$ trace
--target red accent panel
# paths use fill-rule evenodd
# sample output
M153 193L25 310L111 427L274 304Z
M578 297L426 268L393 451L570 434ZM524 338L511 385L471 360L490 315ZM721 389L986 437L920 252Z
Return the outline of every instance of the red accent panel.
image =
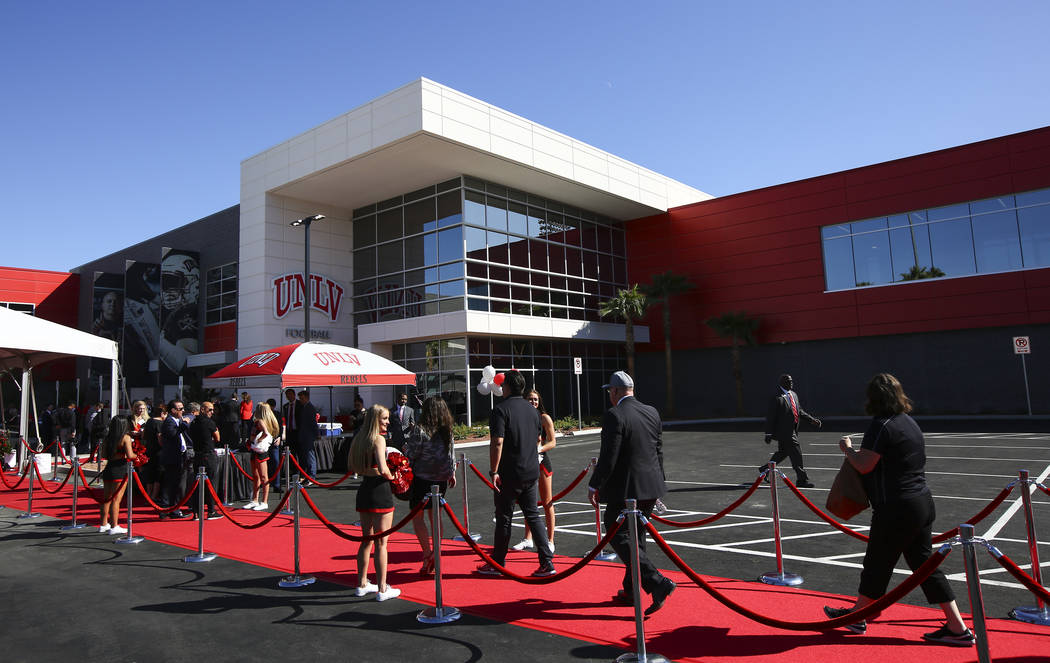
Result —
M237 329L236 322L229 322L216 325L209 325L204 328L204 353L212 352L236 350L237 344Z
M78 323L79 274L42 270L0 267L0 301L34 304L36 317L75 328ZM34 374L42 381L75 379L75 359L70 358L46 363L35 369Z
M1040 323L1050 321L1050 268L1011 273L927 281L839 292L825 292L820 231L821 226L1041 188L1050 187L1050 127L707 201L626 223L629 282L647 284L653 275L669 269L690 279L698 288L671 300L674 349L728 345L705 325L704 320L731 310L744 311L763 319L759 334L763 342L795 341ZM650 344L640 344L642 351L655 351L663 345L662 310L655 306L643 322L650 326Z

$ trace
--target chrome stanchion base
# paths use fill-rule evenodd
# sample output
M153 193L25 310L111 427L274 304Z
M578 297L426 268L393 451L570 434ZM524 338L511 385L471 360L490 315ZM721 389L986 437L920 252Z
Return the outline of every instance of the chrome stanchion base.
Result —
M72 524L60 527L60 531L76 530L85 528L85 524Z
M216 553L205 552L205 553L190 555L183 558L183 562L194 563L210 562L217 557Z
M1044 607L1041 611L1038 607L1019 607L1010 611L1009 617L1023 622L1041 625L1050 625L1050 610Z
M768 572L759 577L760 581L766 584L781 586L797 586L803 584L803 578L799 575L786 572L782 574L775 572Z
M595 560L600 561L613 561L617 559L617 556L615 552L607 550L605 550L600 553L594 557Z
M461 611L457 608L448 606L436 607L427 607L417 614L417 621L426 624L439 624L448 623L457 620L461 617Z
M658 654L647 653L643 658L636 653L628 653L620 656L615 659L617 663L672 663L665 657Z
M307 576L291 575L293 576L288 576L279 581L278 586L282 588L297 588L312 584L316 581L316 578L312 576Z
M41 516L41 514L36 512L26 512L15 517L18 519L30 519L37 518Z
M480 541L481 537L480 533L471 532L469 535L471 540L476 542ZM467 541L462 535L456 535L452 540L461 541Z
M145 539L140 536L125 536L115 540L115 543L120 544L137 544L143 541Z

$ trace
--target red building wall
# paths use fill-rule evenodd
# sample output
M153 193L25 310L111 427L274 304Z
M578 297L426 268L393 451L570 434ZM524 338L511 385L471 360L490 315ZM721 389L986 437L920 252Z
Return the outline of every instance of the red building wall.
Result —
M203 352L207 353L223 351L236 350L237 344L237 329L236 322L221 323L223 324L209 325L204 327L204 345Z
M36 306L35 315L43 319L76 328L78 319L79 274L30 269L0 267L0 301L32 304ZM46 363L33 372L41 380L72 380L75 374L75 359L68 359Z
M820 230L821 226L1041 188L1050 186L1050 127L880 164L728 196L670 210L664 214L632 221L626 225L630 283L648 283L652 275L670 269L689 278L698 288L672 300L672 345L676 350L725 345L704 323L705 319L735 309L761 318L760 341L768 343L1042 323L1050 322L1050 269L907 283L846 291L825 292ZM644 352L661 348L663 335L660 310L648 314L652 343L639 347Z

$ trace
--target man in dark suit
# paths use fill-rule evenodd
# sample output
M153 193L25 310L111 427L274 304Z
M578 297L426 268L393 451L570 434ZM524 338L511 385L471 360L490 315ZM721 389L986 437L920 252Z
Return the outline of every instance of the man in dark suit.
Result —
M295 389L288 388L284 390L285 400L281 407L279 419L282 424L281 439L283 444L287 445L290 455L295 456L297 461L304 462L298 455L298 436L300 404L297 399ZM275 472L274 481L274 490L278 492L282 490L281 483L285 471L282 467L280 472ZM288 469L289 477L297 476L298 472L293 464ZM278 445L272 445L270 450L277 451ZM275 462L280 462L280 458L276 458Z
M298 457L304 464L303 468L310 477L317 477L317 464L314 446L319 434L316 409L309 400L309 392L305 390L299 392L298 397L297 445ZM306 480L303 485L309 485L310 481Z
M494 407L490 419L490 479L499 491L494 494L496 520L491 558L499 564L504 566L511 534L511 520L516 503L521 509L527 526L531 533L539 559L539 568L531 574L536 578L555 575L551 552L544 523L537 505L538 499L539 461L537 446L541 428L539 411L521 397L526 383L520 372L512 370L506 373L502 387L507 397ZM486 562L475 570L482 575L499 575L500 571Z
M184 453L187 446L189 424L183 419L184 405L182 401L174 400L168 403L167 415L161 425L161 438L160 461L163 468L162 485L162 501L167 508L178 504L182 497L183 469ZM175 510L169 517L180 518L187 516L181 510ZM162 513L161 519L169 516Z
M765 441L768 445L775 438L778 442L778 450L771 456L770 461L779 463L786 457L790 458L791 464L796 474L796 485L801 488L811 488L815 485L810 481L804 467L801 449L797 436L800 418L804 418L819 429L822 421L811 416L802 409L797 393L793 391L793 379L789 374L783 374L778 381L779 388L771 400L766 419L765 430ZM758 471L763 471L767 466L763 465Z
M199 471L201 467L205 468L206 476L218 492L219 465L215 447L220 443L221 437L218 427L212 417L214 413L214 406L210 401L205 401L201 404L200 415L195 417L189 427L189 434L192 441L194 452L194 469ZM211 491L206 489L204 495L208 510L208 520L224 517L219 511ZM198 500L191 500L194 514L199 518L203 517L202 506Z
M414 424L414 411L412 407L408 405L409 398L406 392L399 392L395 404L390 411L390 420L388 428L391 443L401 449L403 445L405 438Z
M603 416L600 455L588 487L590 501L596 508L600 502L606 504L603 520L606 531L612 530L620 513L626 508L626 499L636 499L639 511L648 519L657 500L666 494L662 449L662 422L656 409L637 400L634 396L634 381L626 372L617 371L603 388L607 390L612 407ZM638 552L641 588L652 596L652 603L644 612L651 614L662 607L667 598L676 588L675 583L661 574L645 553L645 534L639 531ZM622 589L614 598L621 603L633 604L633 587L629 530L626 522L611 540L611 545L625 565Z

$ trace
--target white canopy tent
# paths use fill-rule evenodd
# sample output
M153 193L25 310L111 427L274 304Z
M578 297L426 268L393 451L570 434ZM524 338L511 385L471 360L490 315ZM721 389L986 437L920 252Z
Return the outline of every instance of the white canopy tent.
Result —
M118 400L117 396L118 374L118 347L117 342L23 313L0 307L0 371L10 372L14 369L22 369L20 424L19 436L26 440L28 431L32 371L34 367L55 359L73 356L96 357L111 360L111 417L116 415ZM23 452L19 445L19 458Z

